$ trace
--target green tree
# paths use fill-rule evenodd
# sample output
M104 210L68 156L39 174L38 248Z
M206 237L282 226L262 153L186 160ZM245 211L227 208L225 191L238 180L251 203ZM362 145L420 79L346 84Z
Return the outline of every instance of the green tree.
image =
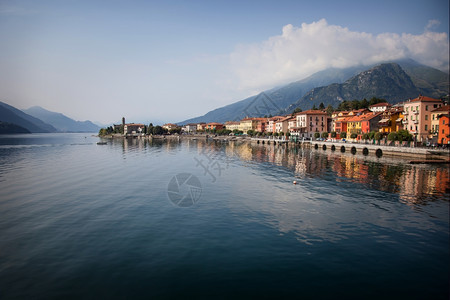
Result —
M323 132L321 135L322 138L328 138L328 132Z
M331 132L331 138L336 138L337 134L336 131L332 131L334 132Z
M374 136L374 139L378 141L382 139L383 136L382 133L378 132L376 132Z
M302 112L302 109L300 107L296 107L298 108L295 108L293 112L294 114L297 113Z
M154 127L153 126L152 133L154 135L161 135L167 132L167 129L164 128L158 125Z
M397 132L392 132L388 134L387 139L390 141L396 141L398 140L398 136Z
M331 116L334 111L334 109L332 105L330 104L329 104L326 109L327 114L330 116Z
M345 139L347 137L347 133L346 132L342 132L341 131L340 136L341 139Z
M370 140L374 139L375 134L376 132L375 131L371 131L370 133L369 131L369 139L372 139Z
M252 130L248 130L247 133L247 135L252 136L254 136L255 132Z
M317 110L317 108L315 104L313 104L312 110Z
M279 133L279 136L283 136L284 134L283 130L282 132L281 130Z
M352 133L350 136L350 138L354 139L357 138L358 135L356 133Z
M290 131L289 133L288 131L286 134L286 137L290 137L291 135Z
M319 110L324 110L325 108L325 106L323 102L322 101L319 105Z
M320 137L320 133L319 132L315 132L314 134L314 138L317 139Z
M362 137L362 139L367 140L369 139L369 133L364 133Z

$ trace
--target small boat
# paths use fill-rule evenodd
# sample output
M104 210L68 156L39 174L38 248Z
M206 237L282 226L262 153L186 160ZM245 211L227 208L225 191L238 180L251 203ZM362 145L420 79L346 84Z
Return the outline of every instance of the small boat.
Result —
M97 142L97 145L105 145L108 143L106 142Z

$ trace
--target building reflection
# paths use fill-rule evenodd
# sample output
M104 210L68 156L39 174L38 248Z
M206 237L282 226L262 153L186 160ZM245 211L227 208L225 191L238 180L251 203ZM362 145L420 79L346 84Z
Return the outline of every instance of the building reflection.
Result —
M244 144L238 145L232 143L225 145L225 153L236 156L243 161L251 160L263 163L269 163L291 169L297 178L324 176L331 174L338 181L349 181L370 186L379 190L399 194L402 202L413 205L425 203L433 199L433 195L438 196L450 192L449 173L449 167L436 166L410 165L407 160L386 157L378 158L374 156L353 155L349 153L345 153L297 148L289 148L285 146L257 145Z

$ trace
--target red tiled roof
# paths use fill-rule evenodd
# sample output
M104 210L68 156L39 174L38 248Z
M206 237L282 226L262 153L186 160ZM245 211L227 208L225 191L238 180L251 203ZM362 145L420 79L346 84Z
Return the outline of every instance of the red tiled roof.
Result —
M371 107L376 107L387 106L391 106L391 104L385 102L383 103L379 103L372 105L368 106Z
M439 102L442 100L432 98L430 97L420 95L416 98L411 100L410 102Z
M444 105L446 106L442 106L431 111L432 112L438 112L442 111L445 112L449 112L450 110L450 106L448 105Z

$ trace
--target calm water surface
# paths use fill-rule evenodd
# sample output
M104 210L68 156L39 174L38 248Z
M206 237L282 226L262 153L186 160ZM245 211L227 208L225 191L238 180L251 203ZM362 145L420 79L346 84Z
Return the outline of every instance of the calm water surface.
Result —
M336 153L319 150L286 149L280 146L251 146L247 144L195 141L151 142L140 140L116 140L105 145L97 145L98 138L83 134L32 134L26 135L0 136L0 299L197 298L292 298L315 299L448 299L449 277L449 167L410 165L399 159Z

